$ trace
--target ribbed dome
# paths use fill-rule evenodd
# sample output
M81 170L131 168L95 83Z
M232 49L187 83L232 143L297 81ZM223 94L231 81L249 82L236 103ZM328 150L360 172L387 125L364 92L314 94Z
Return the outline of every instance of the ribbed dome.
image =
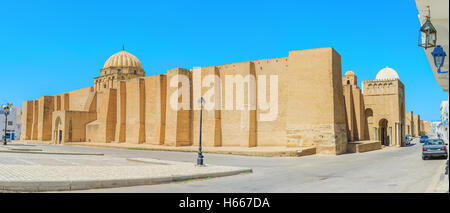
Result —
M345 75L353 75L354 77L355 73L352 71L350 70L346 72Z
M128 67L141 68L141 63L137 57L128 52L123 50L111 56L105 63L103 68L116 67Z
M399 77L396 71L388 67L386 67L379 71L377 75L376 76L376 80L380 80L393 79L399 79Z

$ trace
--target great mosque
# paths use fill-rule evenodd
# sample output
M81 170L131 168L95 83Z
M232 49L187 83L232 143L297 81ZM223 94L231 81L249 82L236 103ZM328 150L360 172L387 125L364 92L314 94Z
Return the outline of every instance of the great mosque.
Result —
M357 78L354 72L348 71L342 77L341 66L341 57L332 47L292 51L285 57L258 60L191 69L180 68L168 69L167 73L147 76L138 58L124 50L109 57L101 69L98 77L94 78L94 86L51 96L42 96L38 99L23 102L21 138L25 140L51 141L56 144L75 142L155 144L169 146L198 146L200 118L200 108L196 107L198 98L208 96L208 91L213 90L215 95L210 97L215 107L203 110L202 125L203 146L226 147L250 147L265 146L314 148L317 154L341 154L347 152L350 142L359 141L371 141L383 146L404 146L406 134L416 135L420 134L420 117L410 112L405 114L405 88L396 71L387 67L379 71L374 80L362 81L362 90L357 84ZM225 107L226 100L232 100L236 107ZM241 95L245 108L237 108ZM273 119L264 119L264 114L274 113ZM259 107L260 103L272 102L268 107ZM235 77L231 85L228 80L230 76ZM185 88L185 92L179 93L181 88ZM258 107L247 107L256 104Z

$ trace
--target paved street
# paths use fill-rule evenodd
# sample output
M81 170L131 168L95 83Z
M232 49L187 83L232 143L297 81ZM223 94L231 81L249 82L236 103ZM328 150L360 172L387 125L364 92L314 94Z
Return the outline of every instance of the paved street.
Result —
M441 159L422 161L421 156L421 145L416 138L409 147L399 148L389 148L365 153L334 156L317 155L301 157L256 157L229 155L211 154L205 154L205 162L211 164L253 168L253 173L203 180L168 184L78 191L76 192L301 192L425 192L438 174L443 171L439 171L446 160ZM65 146L55 146L55 149L79 152L104 153L105 157L144 158L154 158L164 160L195 162L197 153L130 150L120 149Z
M115 157L111 155L105 156L100 153L93 153L88 151L78 152L73 152L70 147L39 145L10 144L6 146L0 145L0 192L32 192L91 189L97 188L118 187L157 184L211 177L221 177L225 176L251 172L251 169L216 165L211 165L204 167L200 167L191 162L167 161L148 158L131 158Z

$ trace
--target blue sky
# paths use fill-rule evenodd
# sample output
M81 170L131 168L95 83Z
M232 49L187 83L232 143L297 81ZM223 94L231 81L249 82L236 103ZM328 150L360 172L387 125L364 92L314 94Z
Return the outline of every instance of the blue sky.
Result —
M378 71L386 66L396 70L405 86L406 100L406 111L412 110L426 120L439 120L439 103L449 97L436 83L423 50L417 46L419 22L414 0L346 1L283 1L246 1L242 0L212 1L134 1L2 1L0 8L0 65L2 77L0 103L12 102L16 105L21 105L22 101L36 99L43 95L53 95L93 85L93 78L99 75L99 70L109 56L121 50L123 43L126 50L140 58L147 75L163 73L168 69L178 67L191 68L197 66L207 66L252 60L287 56L289 50L294 50L332 46L341 55L343 73L350 68L358 77L358 81L374 79Z

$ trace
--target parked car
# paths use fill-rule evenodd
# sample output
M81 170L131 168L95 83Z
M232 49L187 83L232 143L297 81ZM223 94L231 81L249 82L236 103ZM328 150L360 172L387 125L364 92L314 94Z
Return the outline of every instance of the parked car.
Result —
M420 143L423 143L427 141L428 139L428 135L421 135L420 138Z
M423 160L427 159L431 157L445 157L445 160L448 156L447 145L442 139L429 139L424 143L422 153L422 158Z
M412 140L413 139L411 135L406 135L405 138L405 145L410 145L410 143Z

